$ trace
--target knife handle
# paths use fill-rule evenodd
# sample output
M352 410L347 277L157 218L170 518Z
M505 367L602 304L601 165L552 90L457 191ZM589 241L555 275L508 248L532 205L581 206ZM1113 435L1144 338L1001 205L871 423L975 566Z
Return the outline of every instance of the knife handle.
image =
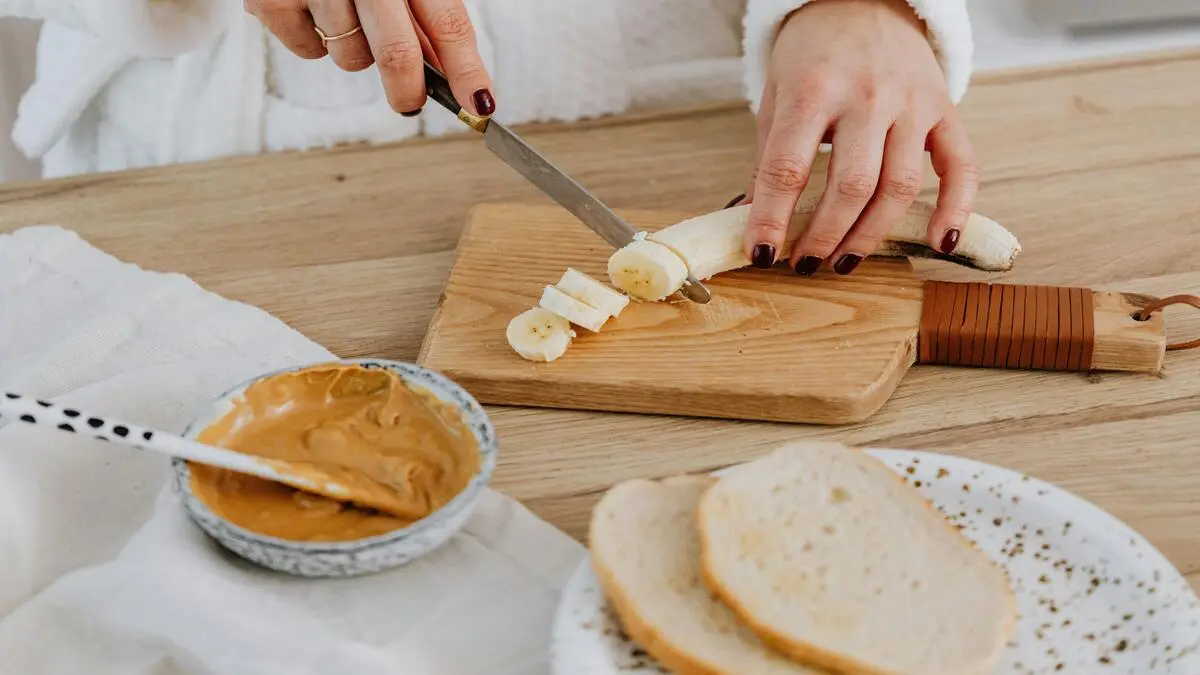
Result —
M426 61L424 65L424 73L427 95L436 102L444 107L452 113L457 115L462 108L456 100L446 77Z
M426 61L424 65L424 75L428 97L454 114L469 127L481 133L486 130L488 118L476 115L463 108L457 101L446 77Z
M923 304L918 336L917 363L955 366L1084 372L1093 371L1118 371L1156 373L1161 370L1166 344L1162 313L1143 316L1141 311L1152 299L1134 294L1096 291L1082 288L1025 285L926 281L923 290Z

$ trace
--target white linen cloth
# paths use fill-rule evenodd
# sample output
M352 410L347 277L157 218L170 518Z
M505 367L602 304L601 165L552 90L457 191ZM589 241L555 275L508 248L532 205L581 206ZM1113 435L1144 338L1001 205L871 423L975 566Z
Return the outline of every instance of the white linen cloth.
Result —
M13 422L0 426L0 675L420 675L547 674L551 623L559 591L585 554L581 545L500 493L486 492L466 529L435 553L397 570L350 580L305 580L262 570L229 555L194 527L166 485L168 458ZM276 368L328 359L332 354L263 311L206 292L186 277L145 271L100 252L70 231L41 225L0 236L0 389L33 395L128 420L180 432L201 404L241 381Z
M50 177L357 142L378 143L465 130L460 122L434 104L416 118L403 118L388 107L375 67L356 73L343 72L328 58L309 62L295 56L242 9L240 0L0 0L0 15L46 20L38 47L36 80L21 100L12 139L26 156L43 160L43 175ZM572 121L640 108L744 99L756 110L762 94L768 57L779 24L791 12L813 0L464 0L476 30L481 55L493 77L498 119L507 123ZM925 22L955 103L965 94L972 70L973 40L965 0L907 0Z

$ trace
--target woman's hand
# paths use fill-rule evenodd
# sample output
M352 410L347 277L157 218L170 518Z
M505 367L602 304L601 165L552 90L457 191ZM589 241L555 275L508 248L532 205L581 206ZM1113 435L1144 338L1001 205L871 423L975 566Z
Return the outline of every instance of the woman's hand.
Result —
M489 116L496 110L490 80L478 50L474 30L462 0L245 0L246 10L255 16L296 55L308 59L317 59L329 55L338 66L347 71L359 71L377 63L390 106L406 116L416 115L424 105L426 97L423 68L425 59L445 74L460 105L478 115Z
M828 259L838 274L848 274L879 245L894 223L916 199L921 188L926 149L941 183L937 204L929 226L930 245L944 253L953 250L974 201L979 173L970 143L949 94L943 74L918 18L903 0L817 0L796 11L782 27L774 45L758 121L757 166L746 200L752 202L745 242L747 257L758 267L770 267L783 251L785 233L798 197L806 185L820 142L832 142L828 182L810 225L791 252L790 264L800 275L812 275Z

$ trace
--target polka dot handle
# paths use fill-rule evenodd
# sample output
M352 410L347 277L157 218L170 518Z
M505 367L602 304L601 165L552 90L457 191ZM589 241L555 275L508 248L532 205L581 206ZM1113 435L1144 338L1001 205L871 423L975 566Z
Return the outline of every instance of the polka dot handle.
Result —
M226 449L201 444L161 430L155 430L19 394L7 392L0 394L0 424L16 421L51 429L64 433L88 436L103 441L113 442L248 474L337 498L346 498L352 493L349 489L331 480L314 482L312 469L300 475L286 462L255 457Z
M73 408L62 407L47 401L27 397L12 393L4 393L0 403L0 418L9 421L20 421L41 426L51 426L61 431L88 435L103 441L122 440L127 444L140 447L139 443L153 442L155 431L124 423L113 422L104 418L85 414Z

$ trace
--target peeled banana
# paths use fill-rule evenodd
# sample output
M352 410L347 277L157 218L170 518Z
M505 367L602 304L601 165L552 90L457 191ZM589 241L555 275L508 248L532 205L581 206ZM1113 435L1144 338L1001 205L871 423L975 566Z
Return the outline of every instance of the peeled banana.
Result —
M510 320L506 330L506 338L509 344L521 357L531 361L548 362L561 357L566 351L575 335L568 320L545 308L537 307L525 311Z
M689 272L700 280L750 265L744 254L743 237L750 211L750 205L741 205L688 219L638 239L614 253L609 259L609 274L613 284L633 297L645 300L662 300L678 290ZM947 254L939 253L928 244L928 224L934 208L928 204L916 201L896 224L874 255L934 258L985 271L1005 271L1011 268L1021 248L1015 236L996 222L979 214L970 214L954 252ZM785 238L784 256L809 226L816 208L817 200L807 199L799 202ZM665 255L664 248L675 255Z

